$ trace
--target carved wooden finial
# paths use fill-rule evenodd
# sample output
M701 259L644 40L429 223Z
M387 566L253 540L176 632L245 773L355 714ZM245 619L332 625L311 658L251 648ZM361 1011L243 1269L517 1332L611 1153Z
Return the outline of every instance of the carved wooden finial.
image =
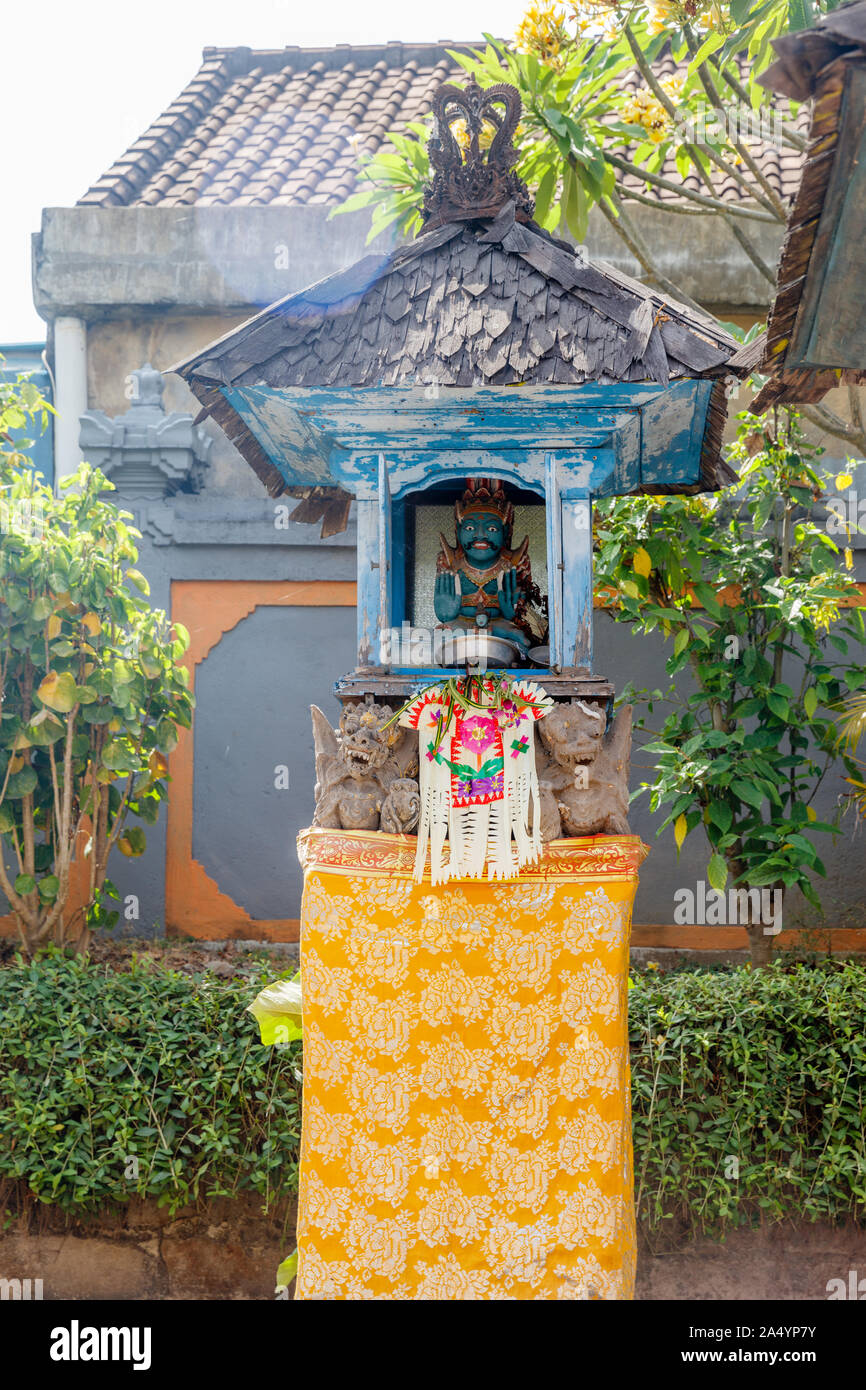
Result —
M513 168L518 156L512 143L523 107L516 87L503 83L481 89L473 75L464 89L445 82L435 91L432 104L434 123L428 149L433 178L426 188L422 213L425 232L448 222L493 218L511 201L518 221L530 222L534 206L532 196ZM464 125L459 142L453 128L458 120Z

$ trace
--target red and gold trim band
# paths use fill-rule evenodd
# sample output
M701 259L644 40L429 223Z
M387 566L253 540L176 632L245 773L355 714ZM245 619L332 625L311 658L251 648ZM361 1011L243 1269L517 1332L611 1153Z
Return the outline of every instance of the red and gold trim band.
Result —
M301 832L298 838L299 859L305 871L326 871L350 875L388 873L396 877L412 879L417 843L415 836L390 834L378 831L348 831L313 827ZM513 881L558 881L598 879L633 879L650 850L637 836L599 835L553 841L544 845L540 859L513 876ZM461 881L482 883L487 879Z

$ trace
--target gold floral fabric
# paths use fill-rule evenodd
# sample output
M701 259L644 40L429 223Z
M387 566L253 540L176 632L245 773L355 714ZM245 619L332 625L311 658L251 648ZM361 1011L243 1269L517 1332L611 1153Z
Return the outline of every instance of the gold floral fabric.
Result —
M300 837L306 879L302 909L301 975L304 1005L304 1099L298 1232L298 1299L624 1299L633 1296L635 1253L626 1011L629 928L639 864L647 851L636 837L592 837L547 845L540 862L505 885L468 880L439 885L413 883L414 840L410 837L316 829Z

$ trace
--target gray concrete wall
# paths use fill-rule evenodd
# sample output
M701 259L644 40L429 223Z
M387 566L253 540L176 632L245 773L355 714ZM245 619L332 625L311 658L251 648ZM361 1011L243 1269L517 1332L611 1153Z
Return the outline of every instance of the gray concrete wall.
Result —
M308 705L314 701L337 717L339 708L331 690L337 676L354 664L354 637L346 648L345 629L354 630L354 609L332 610L271 608L255 613L224 638L197 670L193 852L228 895L255 915L297 917L300 877L294 845L296 831L310 822L314 779ZM277 530L274 525L274 503L265 500L209 502L198 496L180 496L162 503L129 504L141 532L139 567L149 580L153 604L170 612L172 580L352 581L355 577L355 527L323 546L316 528L297 525ZM122 898L131 893L139 899L139 920L126 928L147 935L165 930L165 815L156 826L147 830L148 850L140 859L113 860L112 871ZM274 766L290 761L290 789L284 793L274 790ZM284 908L264 913L257 909L266 896L273 900L275 882L284 892Z
M328 205L217 207L48 208L44 211L41 231L33 238L33 296L38 312L49 320L62 313L92 320L129 313L150 315L194 309L217 315L269 304L369 254L388 251L395 239L388 231L367 247L368 214L362 212L331 217ZM629 215L653 250L664 273L700 303L765 310L769 288L725 226L713 214L673 218L668 213L641 205ZM605 259L627 273L636 274L639 267L604 218L591 213L586 246L591 257ZM767 263L775 264L781 239L777 225L754 222L749 232Z

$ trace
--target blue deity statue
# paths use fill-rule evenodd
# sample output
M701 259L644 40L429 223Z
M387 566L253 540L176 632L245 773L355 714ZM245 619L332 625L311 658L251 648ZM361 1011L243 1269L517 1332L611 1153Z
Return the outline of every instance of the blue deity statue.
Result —
M484 478L468 479L464 495L455 504L456 543L450 544L441 533L434 594L434 611L441 625L483 629L514 644L521 659L526 661L530 648L546 641L548 628L540 592L531 577L528 535L516 549L511 548L514 511L501 482Z

